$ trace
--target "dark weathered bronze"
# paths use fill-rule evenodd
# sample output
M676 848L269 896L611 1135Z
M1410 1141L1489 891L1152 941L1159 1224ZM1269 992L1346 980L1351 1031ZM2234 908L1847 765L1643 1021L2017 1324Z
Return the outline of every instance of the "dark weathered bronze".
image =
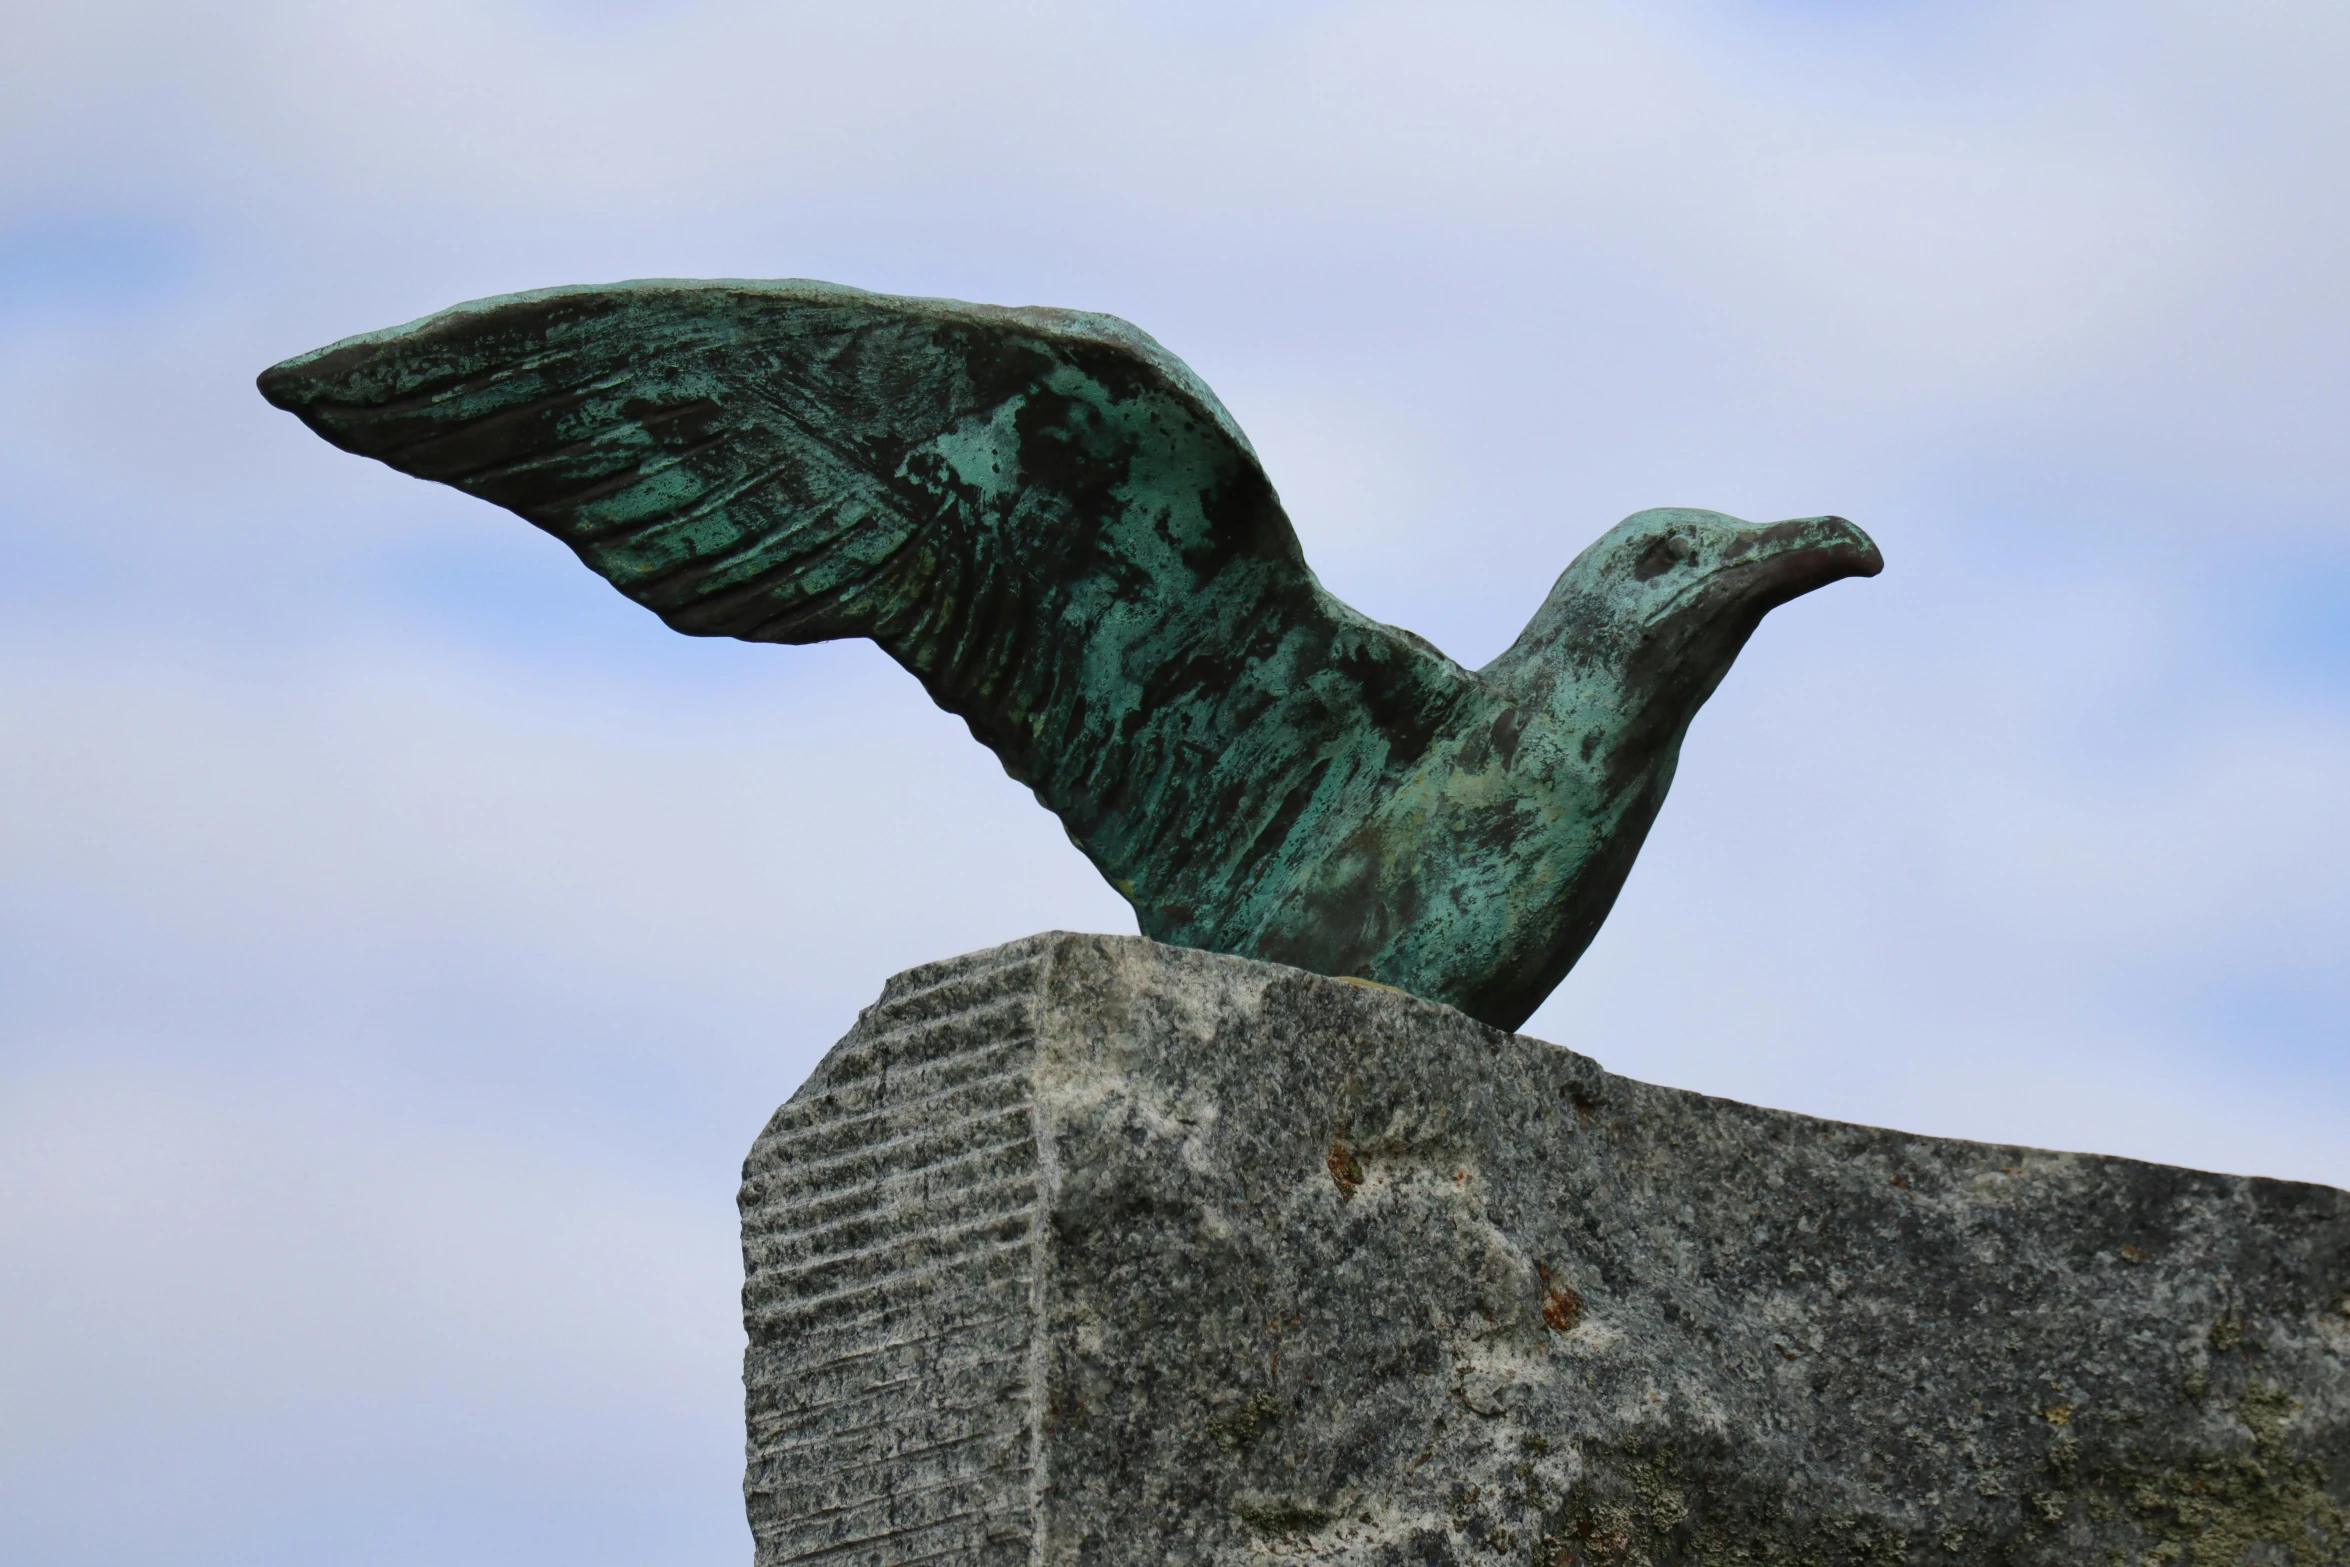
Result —
M1514 1029L1570 970L1612 905L1669 785L1687 725L1768 610L1830 581L1882 569L1872 541L1840 517L1753 524L1712 512L1663 508L1629 517L1576 557L1510 650L1471 673L1416 636L1361 616L1320 587L1246 438L1204 383L1144 333L1108 315L882 296L819 282L652 282L550 290L477 302L293 359L262 374L261 391L336 445L506 506L561 539L621 590L682 632L793 644L864 635L888 651L1050 808L1155 939L1391 984Z

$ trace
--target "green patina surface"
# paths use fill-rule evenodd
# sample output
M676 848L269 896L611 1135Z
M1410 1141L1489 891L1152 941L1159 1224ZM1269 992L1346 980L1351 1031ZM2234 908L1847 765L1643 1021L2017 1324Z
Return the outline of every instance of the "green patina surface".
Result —
M1391 984L1506 1028L1523 1021L1579 958L1612 904L1669 785L1687 725L1767 610L1829 581L1880 569L1868 538L1833 516L1759 525L1695 509L1640 512L1577 556L1514 646L1477 672L1341 603L1319 585L1245 436L1199 378L1140 331L1107 315L900 298L795 282L639 282L490 299L287 361L261 376L262 392L338 446L508 507L567 543L589 566L681 632L790 643L868 636L908 669L1032 790L1159 940Z

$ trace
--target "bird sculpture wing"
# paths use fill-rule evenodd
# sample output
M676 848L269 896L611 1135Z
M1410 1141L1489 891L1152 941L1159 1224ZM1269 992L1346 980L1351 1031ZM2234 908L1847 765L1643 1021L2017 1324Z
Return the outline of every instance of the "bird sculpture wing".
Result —
M1253 885L1311 846L1310 826L1424 748L1472 678L1424 643L1354 612L1320 587L1247 440L1204 383L1144 333L1107 315L893 297L799 281L635 284L549 290L464 305L408 326L348 340L265 371L261 391L337 446L507 507L568 544L585 563L680 632L791 644L862 635L881 645L1028 785L1160 938L1229 949L1245 941Z

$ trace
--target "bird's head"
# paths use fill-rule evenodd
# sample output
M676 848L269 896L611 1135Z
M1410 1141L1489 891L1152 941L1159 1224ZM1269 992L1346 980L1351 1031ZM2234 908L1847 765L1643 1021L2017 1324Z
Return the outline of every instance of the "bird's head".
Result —
M1583 551L1562 574L1540 612L1492 673L1512 664L1521 679L1542 668L1580 684L1595 677L1616 688L1612 705L1655 741L1677 734L1717 685L1765 614L1777 606L1843 577L1876 575L1884 562L1875 544L1854 524L1833 515L1759 524L1701 509L1659 508L1629 516Z
M1760 524L1709 511L1664 507L1634 514L1581 553L1559 583L1590 594L1603 606L1609 643L1632 654L1676 663L1717 664L1716 680L1768 611L1836 580L1880 573L1883 556L1866 534L1841 517L1823 516Z

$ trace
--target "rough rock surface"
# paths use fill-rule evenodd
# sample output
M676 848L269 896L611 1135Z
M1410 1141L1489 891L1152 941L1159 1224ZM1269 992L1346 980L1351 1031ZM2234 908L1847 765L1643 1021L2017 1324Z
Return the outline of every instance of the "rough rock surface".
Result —
M2095 1157L1946 1141L1811 1119L1613 1078L1588 1059L1387 990L1128 938L1049 934L900 975L764 1131L745 1165L748 1500L761 1565L784 1563L1777 1563L2350 1563L2350 1193Z

